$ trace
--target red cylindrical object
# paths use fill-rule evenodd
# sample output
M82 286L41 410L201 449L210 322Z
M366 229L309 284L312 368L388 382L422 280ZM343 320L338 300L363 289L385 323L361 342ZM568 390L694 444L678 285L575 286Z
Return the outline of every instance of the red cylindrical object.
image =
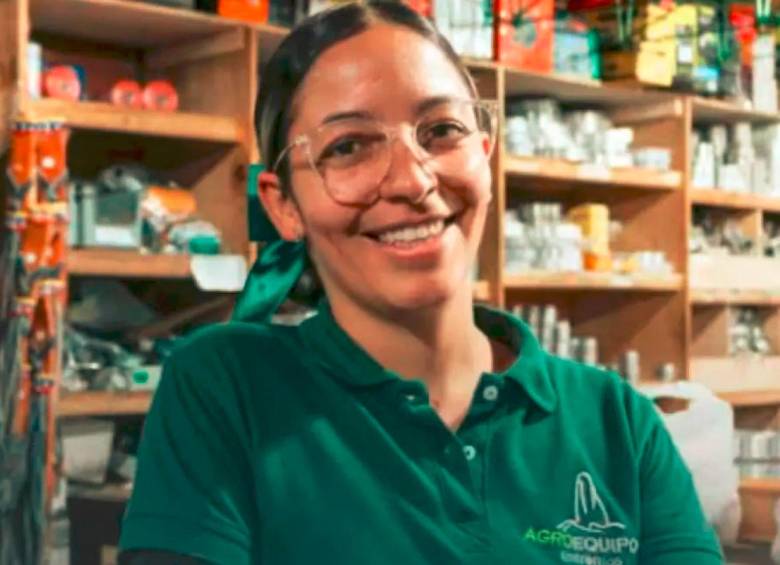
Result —
M81 95L81 85L77 71L73 66L67 65L58 65L50 68L45 71L43 77L43 83L44 95L48 97L72 101L78 101Z
M113 85L110 94L110 99L111 103L118 106L139 109L143 108L143 90L138 82L133 80L120 80Z
M143 93L143 101L145 109L167 111L177 111L179 102L178 94L175 88L169 81L161 80L148 82Z

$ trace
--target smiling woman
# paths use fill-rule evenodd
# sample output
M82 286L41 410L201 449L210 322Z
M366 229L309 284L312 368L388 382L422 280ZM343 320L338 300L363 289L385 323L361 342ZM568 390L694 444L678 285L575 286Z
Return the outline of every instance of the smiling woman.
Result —
M268 172L260 175L257 193L280 239L265 246L233 322L203 331L180 347L167 365L144 431L135 490L123 525L121 563L313 564L640 563L720 564L719 546L704 519L689 475L652 405L616 376L549 356L522 322L507 313L473 305L469 275L484 228L491 195L490 157L498 129L494 102L478 99L472 81L447 42L423 19L399 3L349 4L305 20L282 44L263 73L256 113L258 135ZM306 259L315 269L324 290L317 313L296 327L271 322L274 306L291 292Z

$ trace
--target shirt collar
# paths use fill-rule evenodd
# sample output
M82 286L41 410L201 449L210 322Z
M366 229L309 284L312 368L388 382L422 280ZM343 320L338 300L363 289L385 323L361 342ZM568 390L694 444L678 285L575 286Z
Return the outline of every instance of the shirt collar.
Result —
M557 406L557 394L552 384L548 371L547 356L531 331L520 319L506 312L478 305L474 307L475 323L489 338L505 342L518 356L510 367L499 373L490 373L497 377L510 379L516 382L539 408L549 413ZM337 323L326 300L322 300L316 314L301 323L300 328L305 343L315 354L318 362L334 376L352 387L367 387L404 379L392 371L384 368L350 337Z

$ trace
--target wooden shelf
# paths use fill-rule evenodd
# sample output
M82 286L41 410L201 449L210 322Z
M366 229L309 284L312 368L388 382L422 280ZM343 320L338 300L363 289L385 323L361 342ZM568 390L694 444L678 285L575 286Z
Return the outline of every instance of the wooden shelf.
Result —
M577 272L579 273L532 273L504 277L506 290L551 290L620 291L674 292L680 290L683 284L682 276L676 274L665 276L655 277L641 276L633 277L604 273Z
M768 493L778 495L780 495L780 478L743 478L740 482L740 490L744 491Z
M511 177L528 177L573 184L603 185L607 187L665 191L679 189L681 185L682 176L679 171L658 171L649 169L633 168L609 168L554 159L506 155L504 161L504 168L507 175Z
M190 262L190 257L186 255L143 254L133 251L102 248L69 249L66 261L66 267L70 275L136 278L151 278L179 279L191 277Z
M540 73L504 67L506 96L536 96L553 97L561 102L583 104L602 107L620 107L667 102L674 98L673 93L619 86L609 86L600 81L549 73Z
M773 390L768 388L767 390L759 390L737 391L723 392L717 393L718 397L736 407L776 406L780 406L780 389Z
M742 506L742 520L739 535L740 540L770 543L774 540L777 530L774 518L774 508L777 501L780 497L780 478L743 478L740 482L739 492Z
M741 107L735 103L721 100L699 97L692 97L693 120L695 124L720 123L749 122L755 124L780 122L780 114L756 111L748 108Z
M74 393L63 394L58 402L58 414L62 417L97 416L104 415L140 415L148 412L153 396L151 392L127 392L123 393L117 392L90 391Z
M237 119L231 117L185 112L166 112L120 108L108 103L100 102L71 102L54 99L39 99L30 102L25 112L35 119L62 119L70 128L114 132L138 135L196 140L205 142L234 144L243 141L245 134Z
M244 23L192 10L167 7L139 1L123 0L30 0L30 16L33 33L42 32L54 35L131 48L149 48L176 45L186 41L212 36L227 31L239 29Z
M780 305L780 289L773 291L769 290L765 291L747 290L736 289L728 290L691 289L690 300L695 305L755 305L759 306L764 305L769 306Z
M715 189L693 189L690 191L691 201L694 204L725 208L731 208L743 210L760 210L780 213L780 197L772 197L746 193L739 193Z

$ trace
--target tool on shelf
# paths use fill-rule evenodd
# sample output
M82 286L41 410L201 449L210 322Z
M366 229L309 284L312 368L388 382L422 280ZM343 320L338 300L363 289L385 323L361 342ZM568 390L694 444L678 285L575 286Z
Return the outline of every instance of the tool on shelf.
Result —
M38 563L43 550L44 518L56 484L54 417L51 400L57 389L61 361L62 319L67 298L67 281L63 267L67 229L67 184L66 153L68 133L60 122L34 122L21 117L13 122L9 164L6 173L7 194L4 244L0 258L4 275L0 288L0 349L0 373L4 377L0 382L0 467L0 549L0 563Z

